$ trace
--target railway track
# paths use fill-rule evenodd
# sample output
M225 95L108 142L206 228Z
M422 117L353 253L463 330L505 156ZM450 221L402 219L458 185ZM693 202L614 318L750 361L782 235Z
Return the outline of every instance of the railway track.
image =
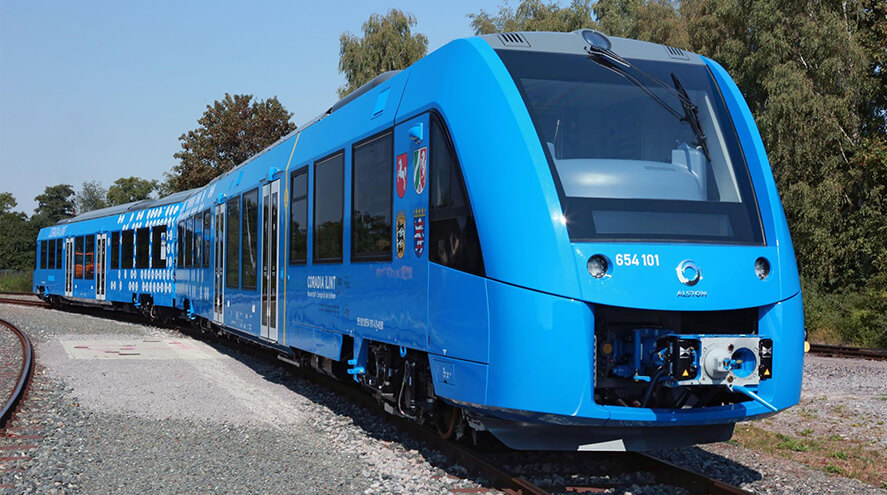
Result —
M857 358L879 360L887 360L887 350L855 347L839 345L817 344L810 344L810 353L825 356L849 358Z
M4 297L0 297L0 304L10 304L23 306L40 307L49 307L51 305L41 300L37 300L16 298Z
M416 423L400 417L387 414L381 405L361 388L352 383L339 381L309 369L293 367L299 376L386 418L403 434L420 441L430 448L441 452L453 463L463 466L472 474L487 481L489 486L512 495L548 495L554 493L598 493L635 485L669 485L683 488L692 494L729 495L748 495L750 492L644 453L546 452L512 451L500 446L489 451L480 450L443 438L435 427ZM193 328L174 325L177 330L203 340L213 340L222 345L269 362L280 364L277 353L259 347L245 340L239 345L231 345L231 340L201 332ZM555 478L555 483L533 483L534 478ZM559 474L555 476L545 470L544 466L557 467ZM477 493L473 488L463 493ZM589 469L594 469L594 474L588 474Z
M721 495L748 495L750 492L647 454L634 452L622 453L497 451L485 452L442 438L437 430L394 416L386 415L399 430L447 456L451 462L464 466L475 475L488 481L490 487L515 495L547 495L555 493L598 493L634 485L667 485L681 487L694 494ZM307 378L380 414L385 414L381 406L368 395L356 387L313 372L306 372ZM548 472L547 468L555 467L559 473ZM537 478L544 479L545 483L531 481Z
M16 353L14 349L6 349L0 361L0 383L9 386L11 390L0 411L0 428L4 428L27 389L32 374L33 358L33 347L27 335L7 321L0 319L0 330L13 335L20 345L20 353Z

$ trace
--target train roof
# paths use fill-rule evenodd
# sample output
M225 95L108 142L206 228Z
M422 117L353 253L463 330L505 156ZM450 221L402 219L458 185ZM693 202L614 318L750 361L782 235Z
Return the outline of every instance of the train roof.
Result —
M584 55L588 55L588 43L583 36L587 33L594 33L604 39L611 45L612 52L624 58L685 63L700 65L704 63L697 54L684 50L666 45L643 41L606 35L590 29L580 29L572 32L546 32L542 31L497 33L479 36L484 40L495 50L510 50Z
M178 192L162 198L142 200L86 212L76 216L59 221L58 225L71 223L117 215L128 212L147 209L181 202L185 200L200 188L196 188L190 190Z

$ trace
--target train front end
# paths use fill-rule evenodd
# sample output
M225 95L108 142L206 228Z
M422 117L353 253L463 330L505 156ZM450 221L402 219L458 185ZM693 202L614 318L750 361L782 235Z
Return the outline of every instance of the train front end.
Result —
M503 174L534 176L536 186L509 177L490 187L490 163L472 163L482 151L467 139L461 153L487 266L487 302L489 309L489 362L486 368L483 407L476 408L484 426L509 446L520 449L641 450L729 440L736 422L765 416L795 405L800 399L804 341L803 314L796 262L786 222L763 145L747 105L729 75L714 61L672 47L604 36L589 29L572 33L515 33L482 37L496 55L486 56L508 100L500 108L517 122L511 131L503 119L487 122L509 136L521 136L526 145L508 147L513 158L499 165ZM506 197L502 188L513 188L507 211L486 207Z

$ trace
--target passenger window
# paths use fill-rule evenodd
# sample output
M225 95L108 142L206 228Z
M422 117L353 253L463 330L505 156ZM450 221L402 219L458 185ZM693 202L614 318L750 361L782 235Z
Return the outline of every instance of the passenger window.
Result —
M392 211L393 151L393 135L389 130L386 134L376 137L369 141L355 146L352 155L353 162L352 179L352 239L351 244L352 260L377 261L391 260L392 223L391 221Z
M211 252L210 247L211 225L211 215L210 210L203 211L203 267L207 269L210 265L210 254Z
M226 215L227 219L226 226L226 272L225 276L227 288L239 288L239 282L240 226L240 203L241 199L238 195L238 197L228 200L226 204Z
M57 242L53 239L47 241L46 252L47 259L46 268L49 269L53 269L55 264L54 256L55 252L55 242Z
M57 239L55 247L55 269L62 269L62 263L63 257L62 253L63 245L63 239Z
M339 153L315 164L314 205L314 233L313 246L315 262L341 262L343 249L343 186L344 152Z
M48 245L48 241L45 240L40 242L40 248L38 254L40 263L39 264L39 268L43 269L47 269L48 254L47 256Z
M120 260L120 232L113 232L111 235L111 243L110 248L111 258L110 269L118 269Z
M151 264L152 268L166 268L166 226L156 226L152 228L151 253Z
M202 218L199 213L192 218L194 233L193 237L194 249L194 268L200 268L202 265L202 257L203 253L202 246Z
M184 264L185 269L193 267L193 218L189 218L185 220L184 257L185 257Z
M254 189L243 194L243 223L242 236L241 283L243 289L251 289L253 290L257 288L257 275L258 265L257 261L258 243L258 226L259 218L258 195L258 189Z
M133 268L134 248L134 231L130 230L126 230L122 232L121 261L121 269L129 269Z
M184 261L184 255L185 245L184 247L185 236L184 221L180 221L177 225L177 268L185 268Z
M149 250L150 232L150 228L145 227L136 230L136 268L142 269L143 268L149 268L150 248Z
M442 121L436 114L432 114L430 140L430 209L429 213L430 227L430 260L455 269L481 276L485 274L480 244L474 219L456 153Z
M87 235L85 238L84 267L85 271L84 279L94 279L94 259L95 237L94 235Z
M305 264L307 261L307 224L308 204L308 167L304 167L292 174L291 184L290 231L290 250L289 254L290 264Z
M80 279L84 278L84 236L79 236L75 238L75 278Z

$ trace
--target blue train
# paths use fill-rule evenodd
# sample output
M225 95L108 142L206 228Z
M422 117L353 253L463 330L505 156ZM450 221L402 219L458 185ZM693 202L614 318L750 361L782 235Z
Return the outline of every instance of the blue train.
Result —
M799 279L789 231L759 133L737 86L717 62L677 49L583 30L571 33L505 33L452 41L404 70L381 75L309 123L201 189L85 214L40 231L33 291L52 302L98 304L161 318L183 318L212 331L226 332L279 350L281 359L361 384L379 399L390 413L436 424L444 437L462 437L486 430L514 449L639 450L727 440L737 421L761 418L799 402L804 352L804 329Z

